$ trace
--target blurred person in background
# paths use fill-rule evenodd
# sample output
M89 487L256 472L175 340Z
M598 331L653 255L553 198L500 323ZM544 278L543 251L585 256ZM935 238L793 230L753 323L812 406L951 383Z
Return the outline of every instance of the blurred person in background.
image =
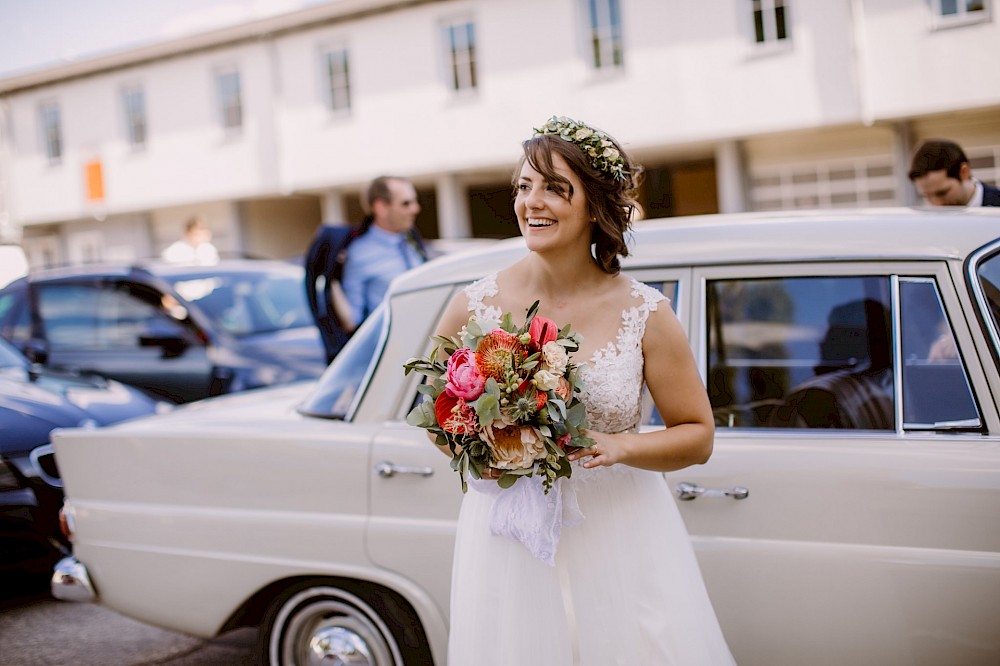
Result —
M924 142L913 155L909 176L919 194L932 206L1000 206L1000 189L984 183L973 177L967 157L961 147L953 141L939 139L932 139Z
M344 261L342 287L350 308L349 331L357 326L381 303L390 282L398 275L425 262L427 258L427 251L415 227L415 220L421 210L413 184L404 178L389 176L380 176L372 181L365 190L362 201L367 213L356 238L349 242Z
M162 258L168 262L182 264L197 264L208 265L217 263L219 259L218 251L212 243L212 233L203 215L197 214L187 220L182 238L174 242L163 251Z
M305 257L305 284L307 297L313 317L320 332L329 364L349 338L350 333L354 328L353 317L342 288L343 271L347 245L358 236L360 230L345 224L324 223L319 227L310 244Z

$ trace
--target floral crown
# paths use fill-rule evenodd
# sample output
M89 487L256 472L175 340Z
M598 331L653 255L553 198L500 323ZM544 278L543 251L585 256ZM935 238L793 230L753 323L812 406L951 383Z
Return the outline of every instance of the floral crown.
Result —
M627 181L627 169L624 159L611 138L605 133L580 122L564 116L553 116L540 128L534 128L534 136L555 135L578 146L589 158L593 167L597 170L609 175L616 181Z

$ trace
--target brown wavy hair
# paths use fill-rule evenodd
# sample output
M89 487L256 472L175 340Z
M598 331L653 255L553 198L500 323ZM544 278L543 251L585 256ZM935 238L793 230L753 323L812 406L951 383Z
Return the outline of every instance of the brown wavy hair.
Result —
M586 154L574 143L553 135L539 135L525 140L522 144L524 155L519 161L512 178L515 194L520 171L525 161L551 184L565 185L562 196L570 201L574 193L570 182L555 171L551 155L559 154L580 181L586 197L590 215L594 218L591 234L591 243L594 247L594 257L602 270L613 275L620 271L620 258L629 255L625 235L641 210L636 198L641 170L621 148L617 141L610 137L625 163L625 180L615 179L611 174L595 169Z

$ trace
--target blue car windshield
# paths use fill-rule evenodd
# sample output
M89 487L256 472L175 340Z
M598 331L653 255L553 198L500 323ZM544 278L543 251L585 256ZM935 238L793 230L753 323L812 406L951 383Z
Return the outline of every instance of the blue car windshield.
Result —
M246 336L314 325L304 290L304 274L300 268L290 266L288 271L275 271L206 273L202 275L185 275L171 278L172 287L188 303L194 304L222 330L237 337Z
M9 345L6 341L0 340L0 368L9 368L13 367L20 368L24 368L27 364L26 359L14 348Z
M386 314L386 308L383 304L362 324L326 370L313 392L300 407L299 411L305 415L336 419L346 419L357 398L370 368L377 362L380 345L385 336L384 325Z

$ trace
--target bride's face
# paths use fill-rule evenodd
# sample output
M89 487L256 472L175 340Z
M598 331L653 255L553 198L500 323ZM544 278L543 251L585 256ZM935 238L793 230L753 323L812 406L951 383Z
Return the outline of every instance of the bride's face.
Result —
M591 227L586 196L579 179L559 154L553 153L552 160L555 172L567 180L569 185L557 182L550 183L526 161L520 170L514 207L520 230L530 250L537 251L578 244L583 246L589 254Z

